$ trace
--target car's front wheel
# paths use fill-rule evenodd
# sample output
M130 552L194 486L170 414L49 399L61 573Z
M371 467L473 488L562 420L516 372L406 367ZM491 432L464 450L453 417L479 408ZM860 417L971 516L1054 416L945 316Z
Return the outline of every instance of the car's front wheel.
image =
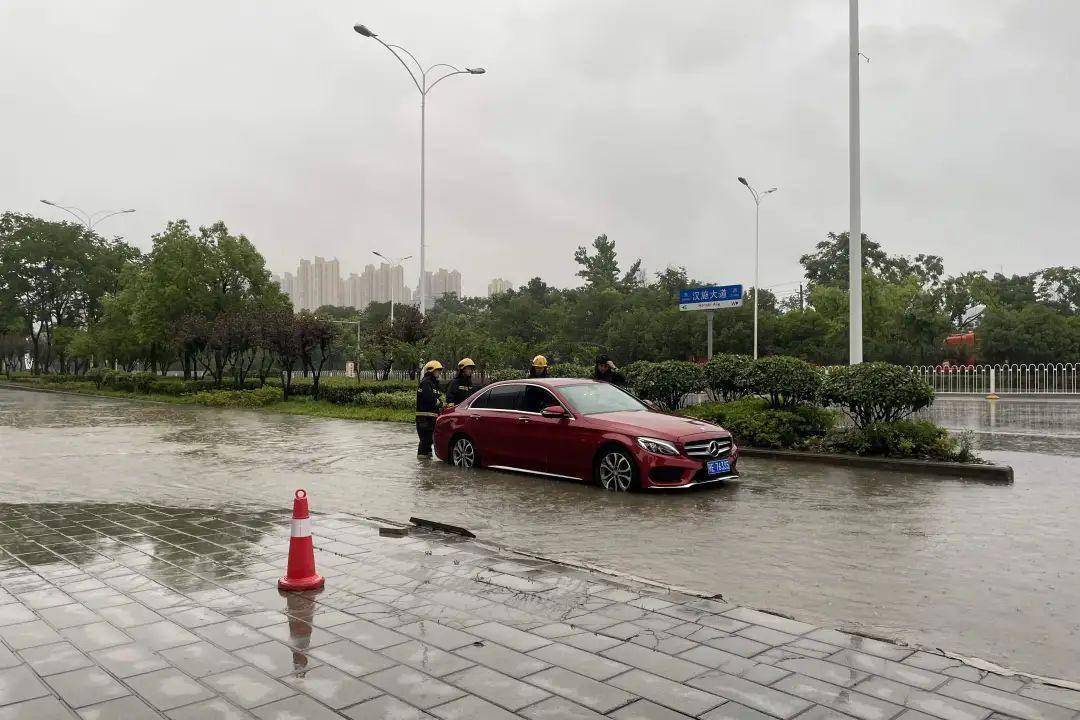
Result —
M628 452L620 448L610 448L603 451L597 461L595 472L599 484L606 490L614 492L629 492L637 486L637 470L635 462Z
M473 441L468 436L458 436L452 444L449 459L452 465L459 467L471 468L479 465L479 454Z

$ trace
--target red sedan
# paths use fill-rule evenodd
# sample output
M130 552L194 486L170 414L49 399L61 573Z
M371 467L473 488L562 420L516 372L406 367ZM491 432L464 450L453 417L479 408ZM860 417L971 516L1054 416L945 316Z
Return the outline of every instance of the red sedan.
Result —
M738 452L729 432L713 423L656 412L632 395L611 384L582 379L533 379L499 382L482 388L458 405L443 411L437 419L434 440L436 456L460 467L487 467L597 483L609 491L626 491L641 488L686 488L738 477L736 467Z

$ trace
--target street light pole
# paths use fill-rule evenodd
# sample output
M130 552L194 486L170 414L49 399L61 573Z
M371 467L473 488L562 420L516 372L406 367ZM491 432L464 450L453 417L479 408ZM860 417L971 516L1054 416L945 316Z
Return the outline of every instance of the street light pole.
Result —
M759 283L759 247L760 209L761 203L765 196L777 191L776 187L771 188L759 194L744 177L738 177L739 182L748 188L754 199L756 208L755 215L755 242L754 265L754 293L753 316L753 356L756 360L759 354L758 347L758 301L760 292Z
M420 311L422 315L426 314L427 300L424 286L426 265L426 247L425 238L426 212L425 199L426 177L426 98L428 93L440 82L450 76L463 74L480 75L486 72L484 68L460 68L440 62L425 69L411 52L400 46L386 43L367 27L361 24L356 24L353 29L360 35L375 40L388 50L401 64L406 70L421 96L420 180L420 263L418 284L420 297ZM406 62L401 52L413 62L413 67ZM429 83L429 74L436 70L440 71L433 75Z
M64 211L76 218L88 231L92 231L97 224L108 218L119 214L134 213L136 209L125 209L113 211L98 211L94 213L89 213L75 206L65 206L42 198L41 202L47 205Z
M850 214L849 237L849 362L853 365L863 362L862 295L861 187L860 138L860 96L859 37L858 0L850 0L849 23L849 128Z
M377 251L372 251L373 254L387 262L392 267L401 267L403 262L408 259L412 259L410 255L395 259L390 258ZM394 318L394 304L396 292L396 281L391 287L390 314L390 327L393 328Z

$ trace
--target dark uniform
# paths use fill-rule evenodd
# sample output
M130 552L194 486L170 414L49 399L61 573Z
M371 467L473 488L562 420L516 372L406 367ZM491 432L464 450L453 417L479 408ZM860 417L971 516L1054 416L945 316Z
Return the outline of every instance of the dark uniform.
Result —
M451 380L447 389L446 398L447 403L455 405L463 401L476 390L476 386L473 384L471 376L467 377L459 370Z
M438 381L431 372L425 374L419 384L417 392L416 425L419 441L417 455L430 456L432 452L433 437L436 418L443 405L441 390Z
M545 378L549 377L549 370L547 366L541 367L532 366L529 370L528 378Z
M627 387L628 383L624 375L618 371L608 367L609 359L606 355L601 355L596 358L595 366L605 365L604 372L594 368L593 379L598 381L605 382L621 387Z

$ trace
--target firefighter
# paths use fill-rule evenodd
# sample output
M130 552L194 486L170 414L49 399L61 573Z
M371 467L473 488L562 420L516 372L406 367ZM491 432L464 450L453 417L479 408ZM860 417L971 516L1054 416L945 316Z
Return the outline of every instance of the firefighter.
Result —
M458 370L448 385L446 398L448 405L455 405L466 399L476 388L472 379L475 367L474 361L466 357L459 361L457 366Z
M419 440L417 456L431 457L434 430L436 417L442 408L442 400L439 377L443 367L439 361L432 360L425 364L417 392L416 425Z
M544 355L538 355L533 358L529 372L528 378L544 378L549 377L548 361Z
M618 372L617 368L607 355L600 354L595 360L595 367L593 379L602 382L607 382L622 387L627 387L627 381L625 377L622 373Z

